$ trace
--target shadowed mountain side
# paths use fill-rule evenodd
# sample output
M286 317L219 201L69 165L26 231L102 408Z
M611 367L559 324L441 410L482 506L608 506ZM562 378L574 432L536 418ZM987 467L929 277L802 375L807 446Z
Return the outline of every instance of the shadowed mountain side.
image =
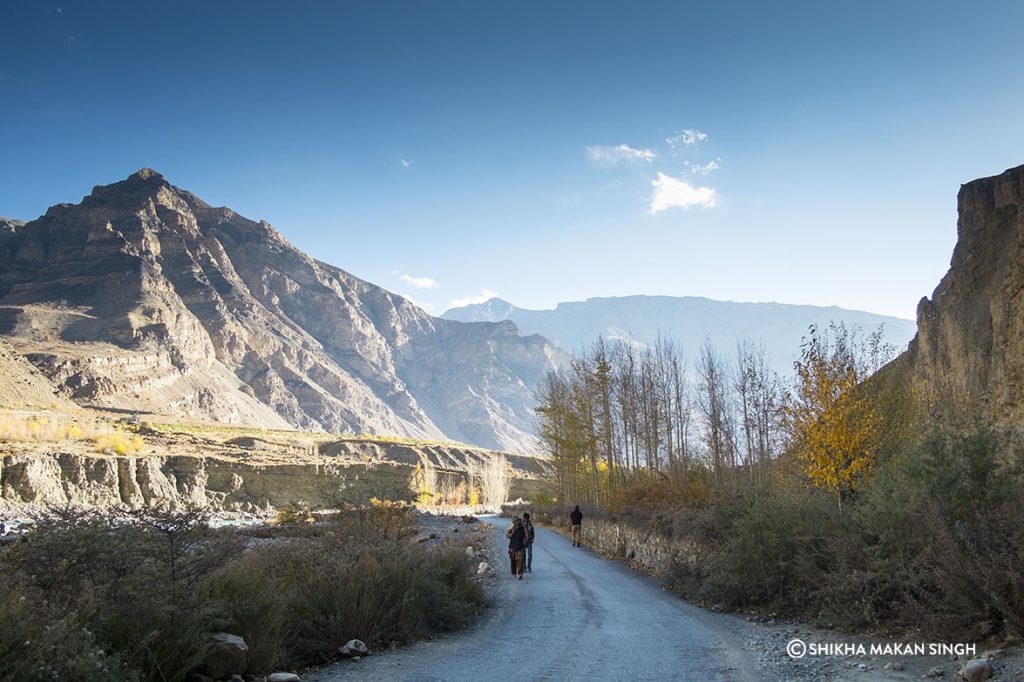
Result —
M962 186L958 195L958 238L949 269L930 298L923 298L918 307L918 333L905 355L883 371L908 373L917 395L925 400L933 415L946 422L968 414L986 418L1020 436L1024 413L1024 271L1020 265L1024 260L1024 165L995 176L976 180Z

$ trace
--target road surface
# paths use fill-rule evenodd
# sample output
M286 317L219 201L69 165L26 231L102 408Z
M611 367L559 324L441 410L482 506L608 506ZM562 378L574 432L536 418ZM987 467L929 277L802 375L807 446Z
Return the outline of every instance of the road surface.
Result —
M359 680L403 680L419 682L457 680L605 680L759 680L751 653L744 646L747 625L741 618L713 613L686 603L661 589L654 580L631 571L621 563L602 558L549 530L537 528L532 572L521 581L511 578L507 558L495 565L501 583L491 592L495 602L480 625L467 632L353 662L344 661L302 678L320 682ZM495 557L506 557L505 521L500 518L491 534Z

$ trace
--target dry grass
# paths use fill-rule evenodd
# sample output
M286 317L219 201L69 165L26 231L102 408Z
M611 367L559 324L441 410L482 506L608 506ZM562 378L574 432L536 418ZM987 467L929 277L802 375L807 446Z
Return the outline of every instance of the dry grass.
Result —
M123 456L126 455L136 454L142 451L145 446L145 442L140 436L132 435L119 431L112 431L114 432L99 435L95 439L95 445L94 449L98 452Z
M146 421L144 426L158 432L167 434L180 433L189 433L223 439L248 436L291 446L307 446L311 443L322 443L340 441L385 443L407 445L414 447L441 447L479 449L480 447L454 441L441 441L382 434L369 434L335 433L278 429L268 429L252 426L203 423L169 422L152 422Z
M0 412L0 442L15 443L41 443L92 442L94 451L109 454L124 455L135 454L142 451L146 444L140 436L129 433L107 422L100 420L77 420L57 415L44 415L19 412Z

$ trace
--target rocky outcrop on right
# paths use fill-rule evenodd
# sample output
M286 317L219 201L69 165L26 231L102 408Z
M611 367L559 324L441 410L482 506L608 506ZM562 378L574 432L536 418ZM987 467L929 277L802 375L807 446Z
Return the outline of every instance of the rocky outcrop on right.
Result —
M930 299L924 297L918 307L918 333L901 362L909 365L913 386L934 417L947 420L973 414L990 420L994 425L1017 433L1024 422L1024 165L995 176L976 180L962 186L958 198L958 238L949 269Z

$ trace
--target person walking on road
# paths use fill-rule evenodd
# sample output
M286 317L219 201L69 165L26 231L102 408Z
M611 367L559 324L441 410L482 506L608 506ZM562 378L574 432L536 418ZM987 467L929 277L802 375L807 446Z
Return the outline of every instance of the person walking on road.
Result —
M507 530L506 535L509 540L509 555L511 563L511 569L513 577L523 578L525 541L526 533L524 526L520 517L514 517L512 526Z
M574 509L570 514L572 541L573 539L573 545L578 547L581 546L581 525L583 516L579 506L577 504Z
M532 565L533 545L535 537L535 531L529 513L523 513L523 523L525 534L524 551L525 549L525 571L532 573Z

